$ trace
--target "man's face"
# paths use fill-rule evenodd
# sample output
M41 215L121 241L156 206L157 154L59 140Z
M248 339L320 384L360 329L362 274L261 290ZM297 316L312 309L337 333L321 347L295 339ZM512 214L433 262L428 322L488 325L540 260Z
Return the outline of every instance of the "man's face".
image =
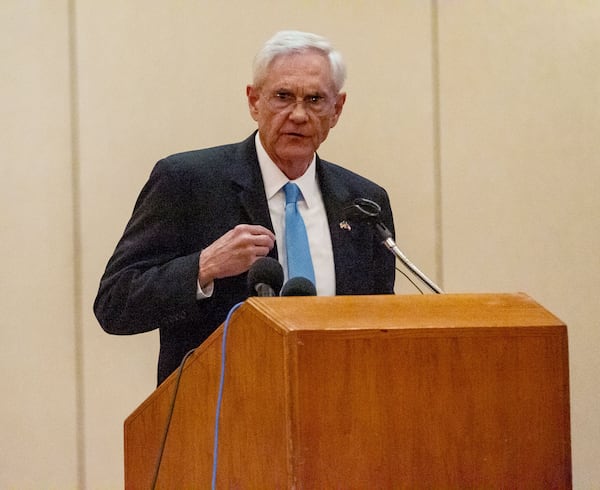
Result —
M265 81L259 86L247 86L247 95L251 115L258 125L261 142L270 157L291 180L297 178L303 174L312 160L314 153L326 138L330 129L334 127L340 116L346 97L344 93L336 94L327 57L316 51L279 56L271 63Z

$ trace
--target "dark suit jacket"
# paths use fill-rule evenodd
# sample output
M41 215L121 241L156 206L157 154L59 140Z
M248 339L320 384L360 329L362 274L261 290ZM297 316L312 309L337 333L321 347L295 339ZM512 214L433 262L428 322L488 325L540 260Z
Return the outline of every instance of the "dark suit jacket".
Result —
M247 274L216 280L213 297L198 301L196 297L199 252L239 223L259 224L273 231L253 135L241 143L177 154L157 162L137 201L131 218L106 268L94 306L95 314L105 331L115 334L133 334L160 328L159 384L176 369L186 352L198 346L224 321L230 308L248 297L246 278ZM392 216L388 196L384 189L348 170L317 158L316 169L329 222L335 265L337 295L380 294L393 294L395 272L393 255L382 245L370 224L350 221L351 231L339 226L347 214L344 210L356 197L366 197L379 203L382 208L381 219L393 233ZM276 246L269 255L277 259Z

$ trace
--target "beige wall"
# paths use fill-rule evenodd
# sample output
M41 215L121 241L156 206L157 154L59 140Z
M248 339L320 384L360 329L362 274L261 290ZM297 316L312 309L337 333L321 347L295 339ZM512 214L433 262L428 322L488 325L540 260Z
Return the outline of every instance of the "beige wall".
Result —
M2 66L0 80L0 135L2 150L0 181L0 253L3 265L0 282L0 488L37 488L48 483L65 489L77 482L77 391L79 387L76 374L77 351L75 323L73 207L69 67L69 36L66 2L36 3L14 1L0 7L0 43Z
M254 128L243 99L252 57L262 42L279 28L297 28L327 34L344 54L349 65L348 100L343 118L319 153L326 158L337 161L387 186L395 212L398 243L408 256L449 291L526 291L569 324L574 478L576 488L590 488L600 483L600 395L595 383L600 371L598 352L600 337L598 290L600 273L599 187L600 79L600 5L592 1L547 0L494 2L402 0L362 1L245 2L72 0L31 2L8 0L0 11L3 75L0 79L3 141L0 248L7 268L0 283L2 366L0 428L0 488L119 488L122 484L122 421L154 388L158 340L155 332L130 338L104 335L90 311L98 280L131 211L135 198L157 158L177 151L240 140ZM413 291L401 280L399 293Z
M600 65L600 3L581 1L497 2L496 8L477 0L457 2L439 2L441 130L444 276L447 289L453 291L526 291L569 325L572 438L574 482L579 489L600 487L600 391L597 384L600 373L600 257Z

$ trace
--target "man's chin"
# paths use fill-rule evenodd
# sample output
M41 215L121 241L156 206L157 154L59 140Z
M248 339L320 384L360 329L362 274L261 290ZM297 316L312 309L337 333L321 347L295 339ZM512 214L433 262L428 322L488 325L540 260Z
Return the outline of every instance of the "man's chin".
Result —
M314 156L314 150L306 151L296 151L298 152L289 151L289 147L285 149L288 150L280 153L278 158L275 162L280 169L292 180L299 178L304 173L311 163Z
M291 138L293 139L286 140L286 143L278 154L285 160L297 160L301 161L312 160L315 150L314 146L305 140L300 140Z

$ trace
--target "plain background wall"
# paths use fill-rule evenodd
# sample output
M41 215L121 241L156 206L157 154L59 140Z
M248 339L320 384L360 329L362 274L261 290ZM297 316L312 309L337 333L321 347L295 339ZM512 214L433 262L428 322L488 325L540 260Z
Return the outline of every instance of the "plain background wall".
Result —
M69 28L66 2L16 2L2 3L0 10L0 56L2 66L0 80L0 138L2 150L0 181L0 254L2 261L0 286L0 488L72 487L77 480L77 436L78 424L76 358L78 354L74 316L76 301L74 248L71 126L69 60Z
M100 275L126 223L138 193L157 158L179 151L241 140L255 128L246 108L244 89L251 76L251 60L259 46L278 29L295 28L326 34L343 53L349 66L348 99L342 118L319 153L379 182L388 189L394 209L398 243L406 254L449 292L527 292L569 325L573 464L575 488L591 488L600 485L600 391L595 384L600 373L599 249L600 171L598 164L600 123L600 5L594 1L546 0L489 2L440 0L257 2L160 1L6 0L0 10L2 69L0 93L3 152L0 203L1 251L5 266L0 284L1 329L0 488L121 488L123 475L122 425L124 418L154 390L158 341L157 332L131 337L106 336L94 320L91 308ZM398 293L414 292L400 278Z

